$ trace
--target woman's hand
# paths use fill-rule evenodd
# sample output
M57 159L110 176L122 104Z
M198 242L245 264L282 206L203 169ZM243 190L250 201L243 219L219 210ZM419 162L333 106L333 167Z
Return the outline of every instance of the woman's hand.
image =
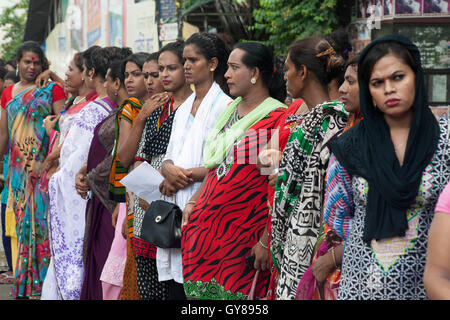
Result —
M121 232L124 239L127 239L128 225L128 220L126 216L125 219L124 219L122 224L122 228Z
M252 249L252 254L254 254L255 255L254 268L261 271L265 271L270 269L270 254L268 248L266 248L262 245L260 241L264 241L262 239L261 240L257 242L255 246Z
M181 227L183 228L188 223L189 219L190 216L192 212L195 205L194 203L190 202L188 202L185 206L185 207L182 214L182 222Z
M52 159L54 158L47 156L49 157L46 157L42 164L40 168L39 176L41 177L47 172L55 165L55 159Z
M35 83L38 88L42 88L48 85L49 81L51 78L51 71L48 69L39 74L36 79Z
M172 164L168 164L164 166L162 171L163 177L167 180L166 185L165 183L166 188L176 189L176 191L186 188L190 184L194 182L194 180L192 177L192 171L176 166Z
M282 152L276 149L269 149L262 151L259 155L258 154L256 168L260 169L261 175L270 175L274 174L279 167L280 161L281 163Z
M75 187L77 192L83 199L87 199L87 194L89 190L90 189L88 183L87 185L86 175L83 173L79 172L76 176L75 183Z
M273 187L277 186L276 185L276 183L278 176L278 169L276 169L276 172L270 175L269 175L268 179L269 181L269 185Z
M138 118L145 121L153 112L165 104L169 99L170 98L167 92L162 92L164 93L159 93L154 95L150 98L146 100L140 112L139 113Z
M141 198L139 198L139 206L145 211L147 210L150 204L148 202Z
M166 179L165 178L161 184L160 183L159 189L161 194L165 196L170 197L174 196L178 190L178 189L170 185Z
M312 267L313 274L319 284L324 283L330 273L331 272L336 269L335 268L334 263L332 255L333 254L331 250L330 251L323 255L317 258Z
M58 119L59 119L59 115L49 115L51 116L47 116L43 121L43 128L45 128L47 136L50 136L52 131L54 128Z
M112 215L112 225L114 228L115 230L116 226L119 213L120 204L118 203L116 206Z

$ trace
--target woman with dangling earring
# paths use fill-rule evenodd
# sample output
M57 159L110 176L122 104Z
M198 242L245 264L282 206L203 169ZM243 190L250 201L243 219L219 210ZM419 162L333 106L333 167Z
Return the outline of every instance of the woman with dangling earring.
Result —
M83 74L84 69L83 64L83 52L77 52L71 61L65 74L64 88L70 97L67 100L63 111L57 116L49 116L43 120L43 125L50 140L49 152L42 166L40 174L45 183L44 187L47 192L48 187L48 181L53 173L57 170L61 148L65 137L77 113L85 106L92 101L97 98L97 92L89 88L86 84ZM38 78L36 82L41 82ZM58 128L55 127L58 123Z
M82 198L76 191L76 173L86 168L86 162L95 127L117 106L107 95L104 87L105 77L110 64L115 60L121 60L132 52L127 48L108 47L104 48L96 47L91 47L83 53L84 79L90 89L95 89L98 97L85 106L76 115L62 145L59 170L52 176L49 182L50 211L49 218L49 227L51 238L52 257L48 274L45 280L43 290L43 299L62 299L67 300L80 298L84 275L83 250L87 197Z
M270 259L266 231L266 225L269 210L267 205L268 185L268 172L264 170L260 171L256 165L258 152L270 140L278 122L287 109L283 102L286 96L286 90L282 74L274 69L272 52L264 45L254 42L245 42L236 44L228 59L228 69L225 75L231 94L237 97L219 116L205 145L204 160L208 173L199 189L190 199L183 212L183 236L182 241L184 284L187 298L198 299L213 299L218 300L245 299L249 296L253 281L256 281L254 296L258 298L265 296L270 273Z

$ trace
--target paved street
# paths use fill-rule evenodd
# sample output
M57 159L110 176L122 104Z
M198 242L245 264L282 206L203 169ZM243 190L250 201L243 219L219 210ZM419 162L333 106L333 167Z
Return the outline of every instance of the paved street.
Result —
M11 285L0 284L0 300L13 300L11 296L10 295L11 289Z

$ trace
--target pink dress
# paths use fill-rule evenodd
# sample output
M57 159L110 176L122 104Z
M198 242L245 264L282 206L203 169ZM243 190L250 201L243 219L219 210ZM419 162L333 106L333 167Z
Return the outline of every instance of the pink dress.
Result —
M119 208L119 212L115 230L115 234L110 251L102 272L100 279L102 282L103 296L103 300L120 300L120 296L122 288L126 257L126 247L127 243L121 232L123 222L126 217L126 203L120 203Z
M450 215L450 183L448 183L440 195L437 203L435 208L435 212L449 213Z

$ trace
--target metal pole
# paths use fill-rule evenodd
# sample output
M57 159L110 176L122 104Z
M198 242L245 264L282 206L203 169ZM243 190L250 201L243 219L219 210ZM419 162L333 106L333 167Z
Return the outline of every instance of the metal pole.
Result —
M176 2L177 8L177 15L178 33L178 39L182 39L183 37L182 31L183 29L182 17L183 5L183 0L179 0Z

